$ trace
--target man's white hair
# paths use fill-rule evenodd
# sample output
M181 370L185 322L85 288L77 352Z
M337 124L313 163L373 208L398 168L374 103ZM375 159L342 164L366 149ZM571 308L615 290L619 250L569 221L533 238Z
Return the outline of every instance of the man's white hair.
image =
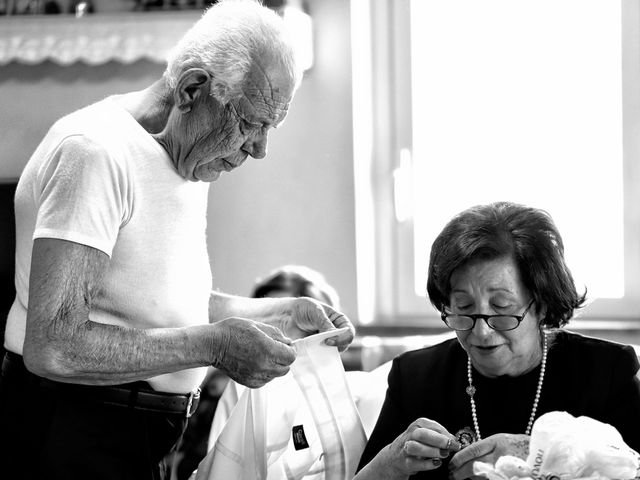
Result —
M170 87L174 88L180 75L190 68L202 68L212 75L211 94L224 105L230 100L241 96L245 78L253 63L258 59L273 63L262 68L280 68L290 75L297 85L303 75L295 61L294 49L283 20L273 11L263 6L257 0L222 0L207 10L194 26L187 32L169 54L167 67L164 75Z

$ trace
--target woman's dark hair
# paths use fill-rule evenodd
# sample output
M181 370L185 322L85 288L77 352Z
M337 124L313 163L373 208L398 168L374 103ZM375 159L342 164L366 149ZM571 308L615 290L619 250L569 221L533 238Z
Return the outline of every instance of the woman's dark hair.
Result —
M308 267L300 265L286 265L273 271L266 277L255 284L252 296L258 298L269 296L275 293L282 293L294 297L308 297L313 298L337 309L339 308L339 298L335 289L329 285L322 274Z
M498 202L472 207L456 215L444 228L432 245L428 272L427 291L431 303L440 311L449 305L451 288L450 281L453 271L471 262L479 260L489 260L509 255L514 259L525 287L531 293L539 311L542 306L546 306L546 315L542 323L549 327L560 327L566 324L573 315L575 309L579 308L584 304L586 293L578 295L572 275L565 262L563 241L551 217L546 211L509 202Z

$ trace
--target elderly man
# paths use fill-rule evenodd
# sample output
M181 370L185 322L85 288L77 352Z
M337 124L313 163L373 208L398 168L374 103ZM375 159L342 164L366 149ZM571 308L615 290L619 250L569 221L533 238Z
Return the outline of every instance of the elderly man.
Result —
M353 340L353 327L347 318L326 304L301 298L249 299L212 292L205 235L208 182L241 165L248 157L265 157L268 131L283 121L300 77L282 22L273 12L251 1L222 1L207 11L174 49L163 78L143 91L113 96L69 115L55 123L32 156L21 177L16 196L17 237L16 268L17 295L7 322L0 402L1 470L3 478L92 479L163 479L160 461L176 442L197 403L197 389L209 365L215 365L241 384L256 388L285 373L296 356L290 339L346 325L348 332L329 341L343 349Z

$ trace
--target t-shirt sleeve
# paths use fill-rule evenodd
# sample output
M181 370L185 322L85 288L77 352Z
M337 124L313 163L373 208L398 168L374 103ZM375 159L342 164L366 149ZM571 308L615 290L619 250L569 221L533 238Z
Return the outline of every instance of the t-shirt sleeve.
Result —
M96 248L111 256L120 227L125 221L130 211L126 172L108 153L105 148L85 136L78 135L65 138L44 164L39 173L36 197L39 201L34 238L53 238L66 240Z

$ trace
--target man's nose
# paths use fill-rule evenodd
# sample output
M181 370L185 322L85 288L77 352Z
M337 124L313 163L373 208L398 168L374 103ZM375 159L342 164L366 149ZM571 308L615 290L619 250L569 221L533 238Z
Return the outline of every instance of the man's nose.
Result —
M260 133L250 138L243 144L242 149L246 152L252 157L256 159L260 159L265 157L267 153L267 145L268 141L267 136L269 134L265 133Z

